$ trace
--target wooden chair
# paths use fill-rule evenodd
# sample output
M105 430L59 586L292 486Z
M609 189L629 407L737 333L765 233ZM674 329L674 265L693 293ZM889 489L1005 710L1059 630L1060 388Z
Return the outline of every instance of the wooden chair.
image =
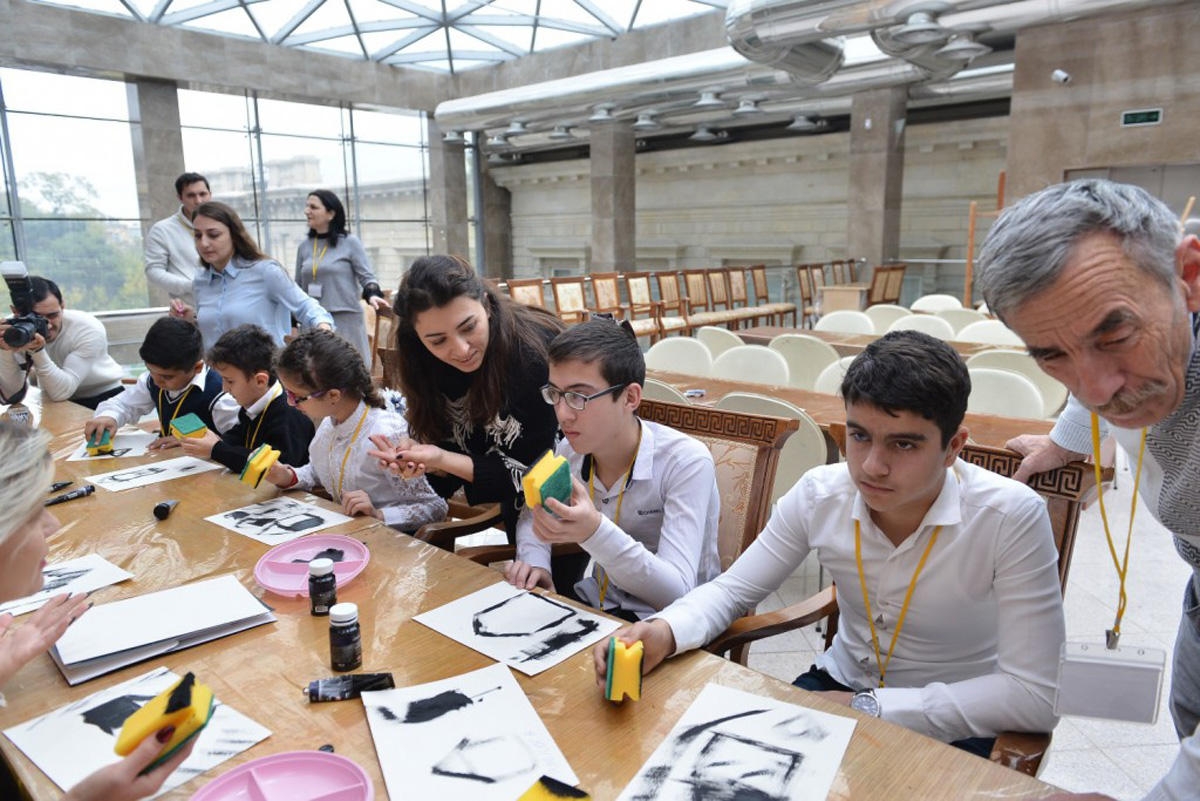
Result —
M373 336L371 343L372 358L371 369L371 375L376 384L382 386L395 386L388 383L391 371L387 364L386 355L393 347L393 326L395 319L395 314L390 306L374 310Z
M706 271L709 305L714 314L724 314L728 320L727 324L729 328L738 328L741 323L755 319L759 316L753 309L745 308L733 308L730 289L731 279L729 268L713 268Z
M448 500L449 508L446 518L442 521L425 524L414 533L415 538L452 553L455 551L455 540L459 537L479 532L489 528L503 526L499 503L472 505L467 502L461 491Z
M831 279L834 284L847 284L854 283L855 278L854 273L854 262L851 260L835 260L830 263Z
M652 345L669 331L681 331L686 325L686 321L681 318L670 323L670 328L662 323L660 304L653 300L650 285L650 272L630 272L623 275L628 301L625 317L631 324L638 336L648 336Z
M687 313L685 299L680 293L678 278L674 271L658 271L651 274L655 282L659 297L660 321L664 335L672 331L688 335L692 332L692 324Z
M731 326L735 316L727 310L714 311L709 296L708 270L699 269L681 271L684 291L683 300L684 313L692 330L705 326Z
M742 267L730 267L726 269L728 281L730 308L744 310L747 314L746 319L750 320L752 324L757 324L764 320L769 319L770 315L764 312L756 306L752 305L747 290L747 282L746 269ZM753 314L748 313L753 310Z
M892 272L891 266L879 265L874 268L871 281L868 288L867 301L867 305L869 306L888 302L886 296L889 278Z
M508 293L513 300L522 304L539 308L547 309L542 278L531 278L529 279L508 279L506 282Z
M615 272L590 273L594 303L593 311L600 313L611 313L618 319L626 319L626 308L622 305L619 286L619 274Z
M794 266L797 276L797 284L799 291L800 302L798 306L800 317L800 326L805 327L811 327L817 314L814 301L814 293L811 275L806 264L799 264Z
M888 266L891 268L888 274L886 286L884 290L884 297L882 302L895 304L899 304L903 287L903 280L906 270L906 265L902 263L894 263Z
M777 611L740 618L704 648L715 654L730 652L740 654L754 641L809 625L826 619L825 644L829 647L837 630L837 613L836 587L830 586L810 598ZM1060 586L1065 590L1083 497L1096 485L1091 465L1074 463L1058 469L1038 474L1032 480L1030 486L1045 498L1058 553ZM1005 732L998 736L990 759L1013 769L1034 776L1050 743L1051 734ZM963 460L1008 477L1016 472L1022 457L1011 451L972 444L968 444L960 455ZM828 431L841 450L845 449L845 424L833 424Z
M821 289L827 284L823 264L819 263L810 263L807 266L814 295L819 297Z
M785 317L790 313L793 327L797 324L797 305L786 302L771 302L769 296L769 289L765 265L756 265L749 268L750 273L755 305L766 314L771 316L777 325L782 325Z
M587 304L586 291L587 278L583 276L569 276L550 279L557 314L562 321L570 325L584 321L588 318L590 310Z

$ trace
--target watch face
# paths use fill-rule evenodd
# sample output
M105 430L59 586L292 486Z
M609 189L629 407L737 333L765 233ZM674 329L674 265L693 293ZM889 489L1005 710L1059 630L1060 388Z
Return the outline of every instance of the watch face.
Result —
M866 692L854 694L850 704L851 708L875 717L879 717L881 712L879 701L872 693Z

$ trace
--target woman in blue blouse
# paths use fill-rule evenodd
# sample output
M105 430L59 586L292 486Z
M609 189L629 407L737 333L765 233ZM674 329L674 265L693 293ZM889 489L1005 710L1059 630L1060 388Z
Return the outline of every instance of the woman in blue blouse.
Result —
M172 304L171 315L193 319L200 329L206 350L212 347L222 334L240 325L254 323L270 333L278 345L282 346L286 335L290 334L293 316L305 327L333 329L333 318L320 304L297 286L279 263L262 253L233 209L220 202L206 202L199 207L193 220L195 242L203 268L193 281L196 309L178 304Z

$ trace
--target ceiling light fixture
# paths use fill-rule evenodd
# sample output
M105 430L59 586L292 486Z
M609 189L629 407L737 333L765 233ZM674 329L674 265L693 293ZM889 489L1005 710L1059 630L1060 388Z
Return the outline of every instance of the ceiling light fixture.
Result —
M660 123L656 120L656 112L651 110L638 113L636 121L631 125L632 129L637 131L656 130L661 127Z
M457 129L447 130L443 135L442 142L449 144L463 144L465 141L462 131Z
M490 136L487 140L487 145L494 148L501 147L507 147L509 144L506 133L498 133Z
M548 136L549 139L558 141L571 140L576 138L570 131L570 126L564 125L556 125L553 130Z
M819 117L801 114L797 114L793 120L786 128L786 130L802 133L814 133L826 127L826 122Z
M991 51L993 49L986 45L976 42L971 34L959 32L953 34L947 44L935 51L934 55L943 58L968 62Z
M726 103L720 99L716 91L706 90L701 92L700 99L691 105L696 108L726 108Z
M908 45L920 45L933 43L946 40L950 35L950 31L944 28L935 21L933 14L928 11L916 11L909 16L904 24L890 32L891 38L898 42Z
M505 132L507 136L527 134L528 132L524 122L519 120L512 120Z
M736 109L732 113L737 116L745 116L759 114L764 112L758 107L758 101L751 99L742 99Z
M729 134L725 131L713 131L709 126L700 126L694 133L689 136L690 140L701 142L713 142L727 138Z
M588 118L588 122L609 122L614 120L612 112L616 105L611 103L604 103L593 106L593 113Z

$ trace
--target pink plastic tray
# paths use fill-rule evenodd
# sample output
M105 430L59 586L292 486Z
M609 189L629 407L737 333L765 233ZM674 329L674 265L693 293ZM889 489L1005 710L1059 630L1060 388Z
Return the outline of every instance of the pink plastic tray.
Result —
M191 801L372 801L374 793L369 777L359 765L344 756L318 751L293 751L259 758L241 765L210 782L193 795Z
M334 562L334 573L336 577L336 585L340 588L358 575L366 566L369 561L369 550L361 541L340 534L317 534L297 539L274 547L261 557L254 569L255 580L264 588L277 594L289 597L308 597L308 561L327 549L335 549L343 552L343 560Z

